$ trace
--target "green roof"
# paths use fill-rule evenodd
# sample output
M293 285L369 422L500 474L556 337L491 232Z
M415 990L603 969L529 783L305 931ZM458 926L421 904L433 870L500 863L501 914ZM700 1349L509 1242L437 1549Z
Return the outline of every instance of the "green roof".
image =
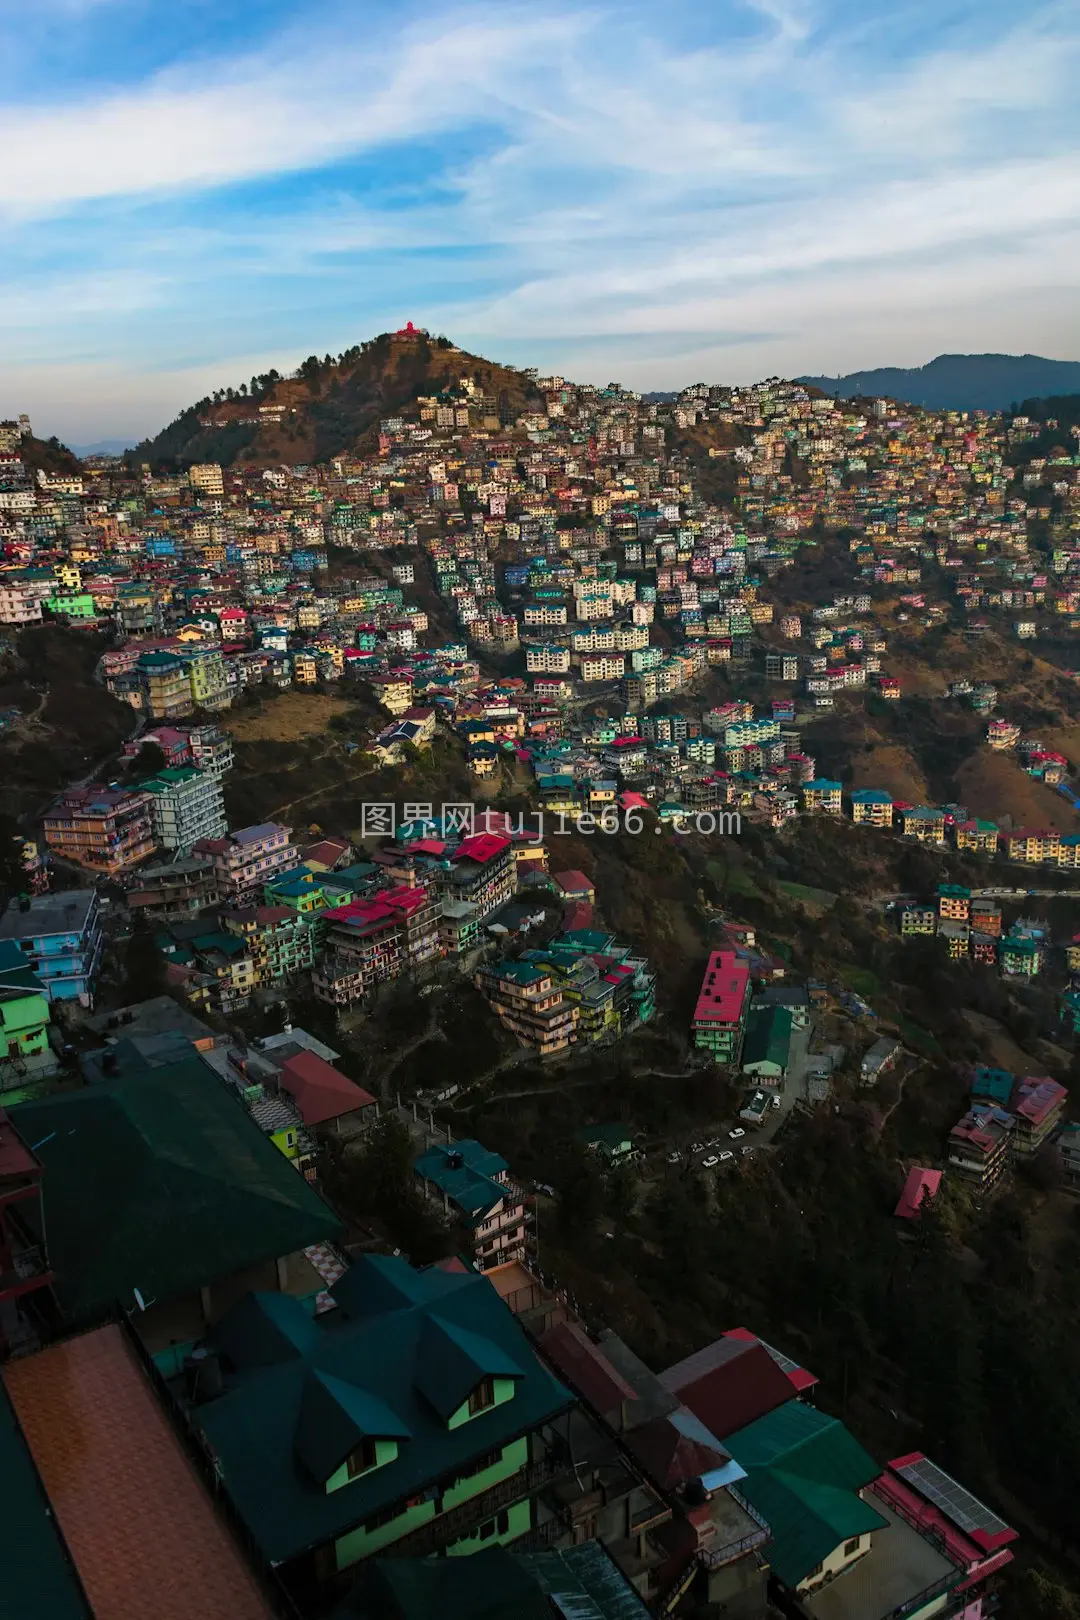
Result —
M19 1105L11 1110L13 1122L44 1168L44 1218L58 1297L66 1313L76 1321L97 1319L119 1303L131 1305L136 1287L146 1300L167 1301L338 1234L341 1223L257 1125L219 1077L194 1052L178 1061L123 1074L94 1087Z
M404 1503L436 1482L460 1474L469 1463L547 1421L571 1404L569 1392L541 1365L518 1323L487 1279L474 1272L416 1271L402 1258L368 1255L353 1265L332 1290L339 1308L311 1319L301 1302L283 1297L261 1333L249 1301L241 1301L209 1335L228 1366L223 1394L192 1412L192 1420L219 1461L226 1491L265 1557L281 1563L336 1538L388 1507ZM399 1440L396 1458L327 1493L302 1458L315 1455L322 1470L339 1447L341 1425L348 1431ZM484 1376L514 1379L514 1396L452 1428L446 1423ZM282 1315L295 1316L295 1331L283 1331ZM244 1312L242 1335L235 1334L233 1317ZM330 1398L312 1397L313 1379Z
M20 1432L8 1396L0 1384L0 1497L5 1505L0 1521L0 1566L4 1590L0 1606L4 1615L33 1617L37 1620L90 1620L90 1609L84 1600L27 1447Z
M454 1620L551 1620L553 1613L578 1616L580 1620L646 1620L649 1611L602 1545L596 1540L561 1549L514 1553L500 1546L484 1548L466 1559L381 1559L367 1563L344 1606L335 1612L334 1620Z
M774 1538L768 1553L773 1572L784 1585L794 1590L844 1540L887 1526L888 1521L857 1494L883 1472L839 1420L793 1399L724 1440L727 1450L748 1473L738 1489L770 1525Z
M748 1011L742 1058L743 1067L763 1062L773 1064L782 1070L787 1069L793 1024L791 1009L780 1006L752 1007Z

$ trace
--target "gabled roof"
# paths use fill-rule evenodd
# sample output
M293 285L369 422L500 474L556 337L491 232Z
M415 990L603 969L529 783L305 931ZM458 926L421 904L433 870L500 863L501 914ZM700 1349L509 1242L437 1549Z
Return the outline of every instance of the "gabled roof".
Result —
M769 1554L773 1571L784 1585L793 1589L845 1539L887 1527L888 1521L857 1494L883 1471L838 1420L796 1401L791 1401L729 1437L727 1444L733 1456L748 1472L739 1490L772 1527L773 1539Z
M26 1445L20 1434L6 1393L0 1386L0 1497L5 1503L0 1525L0 1556L5 1610L13 1616L35 1616L39 1620L90 1620L90 1611L84 1600Z
M188 1057L137 1073L129 1072L85 1090L24 1103L11 1110L12 1121L35 1150L44 1168L44 1216L58 1299L74 1320L95 1319L120 1304L131 1306L136 1287L147 1300L166 1301L338 1234L339 1220L263 1133L220 1079L194 1052Z
M325 1484L364 1438L407 1440L411 1432L400 1418L374 1394L352 1382L317 1369L308 1370L303 1387L294 1437L296 1455L318 1483Z
M365 1090L335 1068L315 1052L304 1050L288 1058L281 1068L281 1086L292 1096L305 1125L312 1126L326 1123L374 1104L375 1099Z
M119 1325L111 1324L8 1363L2 1376L38 1473L97 1620L121 1620L150 1614L161 1620L271 1620L271 1610L171 1426ZM44 1609L36 1595L24 1609L7 1609L12 1592L5 1562L0 1606L5 1614L61 1619L80 1610ZM5 1498L5 1522L22 1504Z
M661 1373L660 1381L683 1401L720 1440L792 1399L792 1383L762 1344L725 1336Z
M314 1335L299 1354L270 1361L252 1341L243 1360L234 1359L230 1311L211 1333L212 1346L231 1347L223 1394L193 1410L191 1418L219 1460L225 1489L265 1558L286 1561L423 1492L427 1486L461 1471L466 1464L549 1420L571 1403L569 1392L540 1364L522 1329L486 1278L474 1272L416 1271L400 1258L367 1256L352 1266L331 1291L339 1307L313 1319ZM346 1423L363 1433L365 1423L385 1428L390 1413L400 1428L397 1457L327 1493L295 1455L294 1443L303 1410L305 1427L336 1430L342 1420L311 1395L311 1376L321 1375L324 1389L347 1407ZM513 1379L514 1396L451 1428L447 1421L483 1376ZM307 1433L304 1445L326 1465L322 1445L336 1449L336 1438ZM343 1397L342 1384L358 1392Z

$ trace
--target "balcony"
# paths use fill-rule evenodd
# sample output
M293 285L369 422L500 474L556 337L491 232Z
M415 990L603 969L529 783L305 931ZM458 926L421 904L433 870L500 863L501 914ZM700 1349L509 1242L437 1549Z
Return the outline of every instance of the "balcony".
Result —
M450 1543L467 1534L479 1524L511 1505L535 1493L558 1477L564 1471L563 1466L546 1458L529 1465L515 1474L442 1514L403 1538L387 1545L387 1555L394 1557L423 1557L432 1555Z

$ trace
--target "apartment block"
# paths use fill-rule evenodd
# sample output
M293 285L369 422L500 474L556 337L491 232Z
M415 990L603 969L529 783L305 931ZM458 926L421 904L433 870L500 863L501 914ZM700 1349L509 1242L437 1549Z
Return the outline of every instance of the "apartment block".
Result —
M70 789L55 802L44 818L44 841L55 854L97 873L115 875L150 855L155 849L150 795L141 789L135 790L91 786Z

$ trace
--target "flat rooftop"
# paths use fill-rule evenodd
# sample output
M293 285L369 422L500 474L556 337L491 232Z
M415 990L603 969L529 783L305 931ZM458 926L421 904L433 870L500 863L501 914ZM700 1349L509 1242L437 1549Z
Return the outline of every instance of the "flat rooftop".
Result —
M889 1521L888 1528L873 1532L871 1550L846 1572L810 1598L802 1598L802 1606L814 1620L880 1620L948 1576L961 1581L964 1573L894 1511L889 1502L870 1492L873 1507Z
M111 1325L52 1346L35 1355L6 1364L3 1379L39 1475L97 1620L194 1620L272 1620L272 1613L159 1405L119 1326Z

